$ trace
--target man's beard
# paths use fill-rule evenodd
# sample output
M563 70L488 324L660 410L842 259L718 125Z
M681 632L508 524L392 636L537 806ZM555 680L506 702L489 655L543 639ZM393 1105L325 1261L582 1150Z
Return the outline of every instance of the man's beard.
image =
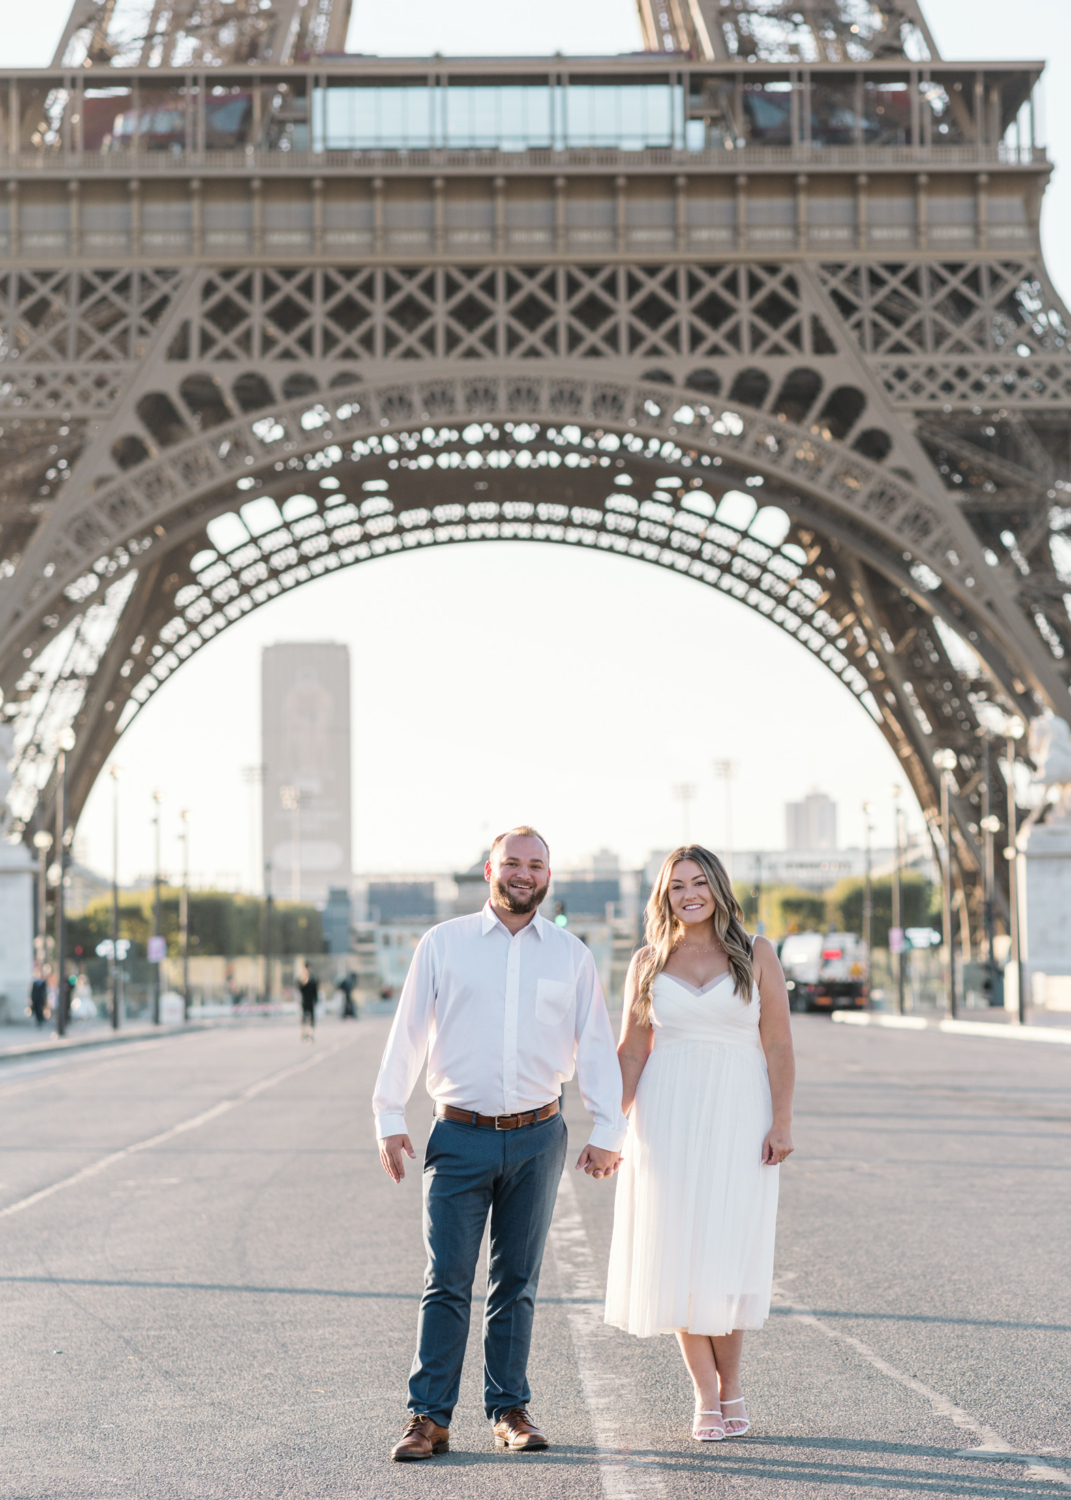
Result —
M491 887L492 902L514 914L528 914L535 910L545 898L549 889L549 880L541 886L537 886L525 894L510 891L505 883L496 876L492 874Z

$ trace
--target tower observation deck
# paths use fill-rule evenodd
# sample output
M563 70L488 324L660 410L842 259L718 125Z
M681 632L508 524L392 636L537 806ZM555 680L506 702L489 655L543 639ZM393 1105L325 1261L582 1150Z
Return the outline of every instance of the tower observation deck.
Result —
M1043 63L944 61L912 0L641 0L645 53L593 58L378 58L343 53L349 7L324 0L153 1L77 0L51 67L0 74L0 289L4 311L0 364L0 686L15 739L14 825L28 836L53 807L57 733L74 728L66 782L74 818L122 730L179 665L246 612L315 577L390 552L508 537L624 553L708 584L771 619L836 674L883 731L930 820L938 804L936 749L955 750L954 864L964 945L979 934L982 800L1005 804L994 756L988 788L980 733L991 711L1067 714L1071 628L1071 365L1067 317L1040 259L1038 211L1051 165L1037 131L1033 100Z

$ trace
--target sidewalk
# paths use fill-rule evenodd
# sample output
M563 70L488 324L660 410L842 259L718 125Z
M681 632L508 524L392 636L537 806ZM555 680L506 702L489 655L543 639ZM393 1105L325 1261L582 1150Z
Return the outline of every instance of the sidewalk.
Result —
M18 1024L0 1027L0 1061L119 1044L204 1030L219 1023L208 1021L193 1021L176 1025L158 1026L140 1020L126 1023L117 1032L105 1021L73 1022L65 1038L59 1038L54 1030Z
M882 1012L857 1012L840 1010L832 1013L833 1023L903 1030L933 1030L949 1034L1071 1045L1071 1026L1050 1019L1051 1013L1032 1014L1026 1026L1020 1026L1013 1017L998 1011L999 1020L950 1019L935 1013L931 1016Z

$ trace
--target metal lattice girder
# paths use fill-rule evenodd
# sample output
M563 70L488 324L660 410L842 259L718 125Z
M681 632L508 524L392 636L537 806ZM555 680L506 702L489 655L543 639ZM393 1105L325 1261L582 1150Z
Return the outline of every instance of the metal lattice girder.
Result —
M916 0L760 0L636 0L646 48L653 51L680 51L702 58L724 60L739 58L772 62L825 60L832 61L859 61L896 55L939 56L932 36Z
M287 64L307 55L339 53L344 49L352 0L279 0L266 4L261 0L146 0L142 7L116 6L116 0L75 0L56 49L53 65L71 67L136 63L144 67L196 65L205 66L267 62Z

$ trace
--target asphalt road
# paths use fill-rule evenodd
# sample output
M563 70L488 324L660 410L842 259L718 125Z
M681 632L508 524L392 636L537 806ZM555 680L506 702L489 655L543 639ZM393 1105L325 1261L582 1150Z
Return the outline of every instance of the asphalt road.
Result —
M602 1324L599 1303L611 1224L612 1186L566 1174L544 1271L532 1361L533 1411L554 1442L545 1455L497 1455L481 1412L478 1343L471 1347L449 1456L407 1467L386 1462L401 1426L422 1267L417 1176L393 1188L377 1165L368 1100L388 1020L325 1023L314 1047L300 1045L296 1024L271 1022L0 1065L1 1497L225 1497L428 1497L432 1500L656 1500L681 1497L1047 1496L1071 1490L1070 1048L832 1026L826 1018L794 1017L800 1064L796 1155L782 1171L776 1309L765 1330L745 1340L745 1386L755 1426L744 1440L703 1447L688 1439L691 1397L672 1339L635 1340ZM573 1161L587 1133L573 1086L566 1095ZM422 1135L428 1111L415 1103L409 1118Z

